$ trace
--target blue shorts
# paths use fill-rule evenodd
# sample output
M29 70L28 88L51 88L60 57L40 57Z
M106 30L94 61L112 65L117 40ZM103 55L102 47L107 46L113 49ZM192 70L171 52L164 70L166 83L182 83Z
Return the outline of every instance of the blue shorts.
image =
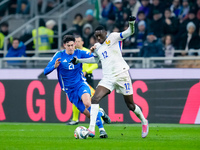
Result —
M87 83L85 82L83 82L80 84L81 85L72 90L67 92L68 97L71 103L72 103L78 108L81 113L83 113L85 109L85 105L83 103L81 99L81 96L85 93L89 93L91 96L91 92L89 87Z

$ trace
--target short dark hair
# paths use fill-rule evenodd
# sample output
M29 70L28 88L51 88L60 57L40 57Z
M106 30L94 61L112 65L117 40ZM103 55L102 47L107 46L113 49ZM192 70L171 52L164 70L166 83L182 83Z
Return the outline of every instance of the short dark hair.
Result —
M99 25L95 30L95 31L99 30L103 30L106 31L106 30L105 26L101 25Z
M2 22L0 26L3 27L4 26L9 27L9 26L8 22L3 22L3 24Z
M74 18L75 19L78 17L80 17L82 20L83 18L82 14L78 13L77 13Z
M18 40L20 42L19 38L15 38L17 37L13 38L13 42L15 40Z
M73 35L65 35L63 38L63 42L64 44L70 42L71 41L75 42L75 39Z

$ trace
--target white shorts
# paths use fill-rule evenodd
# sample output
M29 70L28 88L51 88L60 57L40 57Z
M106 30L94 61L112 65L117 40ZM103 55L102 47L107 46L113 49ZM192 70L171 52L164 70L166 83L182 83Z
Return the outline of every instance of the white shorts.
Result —
M108 89L112 92L115 88L117 93L120 93L124 95L132 95L133 93L133 91L131 79L128 71L126 71L116 76L112 77L103 77L101 81L99 82L98 86L102 86Z

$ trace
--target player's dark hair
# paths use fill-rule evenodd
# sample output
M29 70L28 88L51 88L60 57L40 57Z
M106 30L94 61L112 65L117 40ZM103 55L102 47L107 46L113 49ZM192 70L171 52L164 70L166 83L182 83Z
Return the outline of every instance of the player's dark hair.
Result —
M75 39L73 35L65 35L63 38L63 42L64 44L70 42L71 41L75 42Z
M106 31L106 29L103 25L99 25L95 30L95 31L102 30Z

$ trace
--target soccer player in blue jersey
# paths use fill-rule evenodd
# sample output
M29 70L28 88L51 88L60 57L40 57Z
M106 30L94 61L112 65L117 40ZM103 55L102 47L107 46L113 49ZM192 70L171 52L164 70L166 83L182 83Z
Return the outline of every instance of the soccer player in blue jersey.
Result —
M65 49L57 52L50 61L47 66L44 70L44 74L47 75L53 71L55 69L57 69L57 72L58 80L63 91L65 91L71 103L72 103L78 108L80 112L84 114L89 118L90 118L90 113L89 113L91 106L90 88L89 87L84 76L83 75L82 68L82 64L75 65L69 62L74 58L72 57L83 58L88 58L94 56L89 54L89 52L84 51L77 49L75 51L75 38L71 35L65 35L63 39L63 45ZM99 128L100 134L100 138L107 138L108 136L104 129L103 124L101 120L101 117L106 119L104 120L107 121L110 119L107 114L106 115L104 111L99 111L97 116L96 123Z

